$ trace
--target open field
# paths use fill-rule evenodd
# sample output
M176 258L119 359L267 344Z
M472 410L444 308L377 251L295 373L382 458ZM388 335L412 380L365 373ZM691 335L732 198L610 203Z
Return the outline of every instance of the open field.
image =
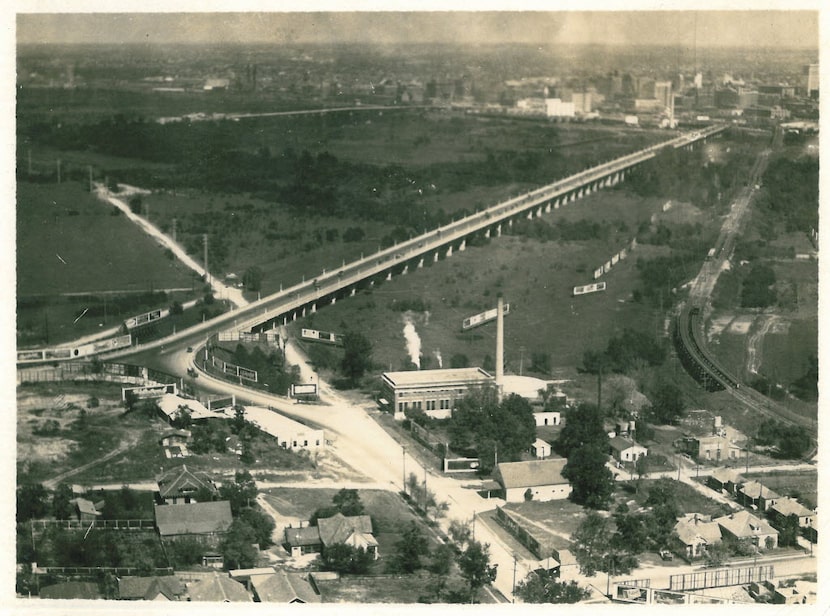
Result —
M192 271L165 255L164 250L121 215L112 215L114 208L103 203L87 192L80 184L68 182L60 185L42 185L19 183L17 199L17 260L18 266L17 289L18 295L71 292L89 292L126 289L149 290L156 288L190 287Z
M817 471L800 471L796 472L778 471L743 474L745 478L758 481L767 487L783 496L792 496L809 508L813 508L818 504L817 485Z
M672 486L675 491L678 506L682 513L698 513L715 517L729 513L731 509L727 506L704 496L688 485L677 481L672 481ZM620 497L635 500L639 506L643 506L648 496L649 490L657 481L644 479L640 483L638 492L636 485L638 481L623 482L616 494Z
M651 308L631 301L631 291L640 283L635 260L665 254L665 248L641 245L600 280L608 282L608 291L576 298L570 296L573 286L590 282L592 270L629 242L631 233L613 232L610 239L573 242L544 242L517 236L494 238L484 247L471 246L448 259L380 284L348 301L344 301L297 322L296 326L339 332L349 327L362 329L373 343L375 361L385 369L404 369L410 366L402 333L404 314L397 306L422 301L426 311L412 315L421 341L422 355L429 357L429 367L438 367L433 354L438 349L446 363L453 354L465 354L473 365L483 365L485 356L495 354L495 322L462 333L461 322L466 317L495 306L497 293L502 293L511 310L505 321L506 369L518 374L524 346L524 370L529 366L532 352L551 353L553 367L579 364L584 350L604 347L608 337L626 327L650 328ZM636 200L618 192L594 195L568 208L543 216L544 221L589 219L604 221L616 230L623 222L631 229L639 217L648 217L657 200Z

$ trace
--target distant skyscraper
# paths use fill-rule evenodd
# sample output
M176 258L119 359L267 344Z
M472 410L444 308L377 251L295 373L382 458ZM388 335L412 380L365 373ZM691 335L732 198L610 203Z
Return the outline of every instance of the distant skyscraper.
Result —
M808 96L812 96L812 92L819 92L819 64L810 64L803 67L803 73L806 92Z
M656 98L666 110L666 113L673 117L674 111L674 96L671 81L657 81L654 85L654 98Z

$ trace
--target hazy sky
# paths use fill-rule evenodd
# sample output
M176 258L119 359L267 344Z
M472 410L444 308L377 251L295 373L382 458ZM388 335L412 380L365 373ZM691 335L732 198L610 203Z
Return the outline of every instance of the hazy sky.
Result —
M474 43L483 42L568 43L659 43L693 45L696 37L698 46L818 47L818 11L767 11L566 12L411 12L215 13L121 13L17 14L17 39L18 43L49 42L61 43L116 42L134 43L215 42L332 43L341 42L415 43L444 42Z

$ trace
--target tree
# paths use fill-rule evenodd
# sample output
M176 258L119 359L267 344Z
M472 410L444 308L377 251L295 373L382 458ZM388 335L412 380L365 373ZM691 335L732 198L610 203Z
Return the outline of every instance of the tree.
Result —
M540 570L531 573L516 585L515 593L523 602L538 604L542 603L563 604L571 604L580 602L590 596L590 591L582 588L574 581L568 582L560 582L552 572Z
M362 574L367 572L373 560L372 555L363 549L344 544L334 544L323 548L320 561L321 569L329 571L335 571L342 574L345 573Z
M61 483L56 487L52 500L52 512L56 519L62 520L66 520L70 518L74 512L74 508L70 502L73 496L71 487L65 483Z
M221 486L219 490L220 499L230 501L231 510L233 515L239 515L243 508L250 507L252 502L255 502L258 491L256 483L248 470L236 471L234 482Z
M608 449L608 435L604 427L602 412L595 405L584 403L578 407L567 410L565 416L565 424L555 444L557 452L564 457L569 457L571 452L581 447L592 444L604 450Z
M608 455L606 449L600 449L596 444L590 444L572 451L562 472L562 476L568 479L572 487L572 491L570 497L573 502L595 509L601 509L607 506L614 488L614 478L612 472L605 466Z
M258 508L249 507L244 509L240 512L239 519L246 523L254 532L256 541L261 549L265 549L273 545L272 536L275 528L275 524L273 519Z
M225 567L229 569L238 569L251 568L255 563L258 556L258 551L254 546L257 542L256 531L242 519L235 519L232 523L221 544L221 550L223 555Z
M491 566L489 562L489 545L480 543L476 541L471 541L468 546L459 556L457 560L461 575L468 584L470 604L473 602L479 590L484 586L495 581L497 574L497 565Z
M778 542L779 546L798 546L798 541L797 541L800 531L799 520L797 514L792 514L777 522L776 527L779 532L779 537Z
M550 372L550 355L545 352L533 352L531 356L531 362L530 371L548 375Z
M448 575L454 562L455 552L451 545L445 543L439 545L431 552L428 568L430 572L436 575L444 577Z
M667 380L661 379L655 386L651 396L652 402L651 409L651 413L656 422L662 424L674 424L683 416L685 403L682 390L674 383Z
M627 573L637 566L637 561L633 554L611 545L609 541L610 532L609 521L592 510L581 523L572 536L573 552L581 573L590 577L600 571L612 574Z
M347 380L354 386L372 366L372 346L370 341L361 333L351 331L344 334L343 339L344 355L341 364L341 370Z
M469 367L470 363L469 358L465 354L461 353L456 353L451 356L450 361L450 368L464 368Z
M234 408L234 417L232 421L232 432L238 435L242 430L245 426L246 422L245 417L245 410L244 406L240 405L236 405Z
M135 194L128 199L128 204L132 213L135 214L140 215L142 210L143 203L141 195Z
M472 533L469 524L456 520L452 520L448 529L448 533L453 542L461 548L463 548L472 537Z
M186 430L191 426L192 422L191 414L189 408L183 405L180 405L171 420L171 426L177 429Z
M180 315L184 312L183 306L180 301L175 301L171 304L170 309L170 315Z
M364 506L356 489L352 489L342 488L332 499L333 505L345 516L356 516L364 514Z
M251 292L256 292L260 291L262 287L263 273L262 269L258 266L255 265L248 268L243 275L243 283L246 289Z
M390 564L391 571L402 573L412 573L422 567L421 557L429 554L429 547L427 539L421 532L414 519L403 533L400 540L396 543L395 547L396 551Z

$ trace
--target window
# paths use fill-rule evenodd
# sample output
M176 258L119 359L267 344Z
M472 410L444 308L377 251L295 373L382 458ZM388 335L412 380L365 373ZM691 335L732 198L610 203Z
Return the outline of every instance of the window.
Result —
M401 412L405 411L404 410L404 404L403 402L399 402L398 405L398 410Z
M293 442L293 447L297 447L297 442L295 439Z
M309 446L308 445L308 441L306 440L304 440L303 445L305 447Z
M316 440L316 446L319 446L320 444L320 440L318 440L320 439Z
M416 401L414 402L413 403L413 408L417 410L421 410L422 408L422 401Z

